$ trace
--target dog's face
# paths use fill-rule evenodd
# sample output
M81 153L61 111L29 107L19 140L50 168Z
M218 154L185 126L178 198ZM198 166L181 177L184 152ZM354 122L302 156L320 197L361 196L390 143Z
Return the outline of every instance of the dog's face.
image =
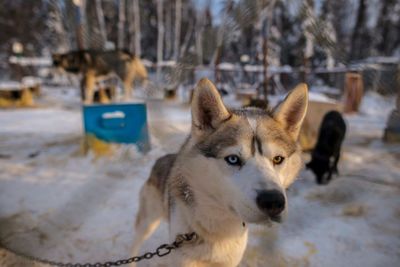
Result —
M224 105L214 85L208 79L203 79L199 83L194 93L192 104L192 130L189 142L190 150L188 164L191 172L200 173L201 178L195 179L197 183L196 188L203 188L212 198L218 198L220 204L240 216L244 222L259 223L274 221L280 221L282 214L287 206L285 190L294 180L302 166L301 152L296 142L302 122L305 116L307 107L307 90L306 85L301 85L291 92L285 100L272 112L264 110L251 108L239 110L228 110Z

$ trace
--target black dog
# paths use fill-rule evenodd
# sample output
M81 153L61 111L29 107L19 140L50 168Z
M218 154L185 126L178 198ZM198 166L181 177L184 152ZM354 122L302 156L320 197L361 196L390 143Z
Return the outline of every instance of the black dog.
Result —
M345 136L346 129L346 125L342 116L338 111L329 111L324 117L319 130L319 134L317 143L312 153L312 159L306 166L307 168L312 170L315 175L318 184L327 184L331 179L333 173L338 174L337 166L340 156L341 145Z

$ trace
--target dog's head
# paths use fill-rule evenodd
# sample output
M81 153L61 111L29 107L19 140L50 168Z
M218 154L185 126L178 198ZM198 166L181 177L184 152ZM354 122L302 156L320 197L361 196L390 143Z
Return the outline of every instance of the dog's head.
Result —
M306 164L306 168L310 170L315 174L316 180L318 184L327 184L331 178L332 174L331 167L333 159L334 158L323 157L314 155L311 161Z
M198 84L194 92L192 102L192 127L191 136L184 147L187 163L186 172L196 173L197 177L191 182L196 183L195 188L214 199L218 199L219 204L240 216L244 222L259 223L274 221L280 221L281 215L287 206L285 190L294 180L302 166L301 153L297 141L300 129L307 110L308 98L307 88L305 84L299 85L272 111L250 108L235 110L227 110L215 86L208 79L202 79Z
M81 56L76 53L72 52L68 52L70 53L60 54L53 54L52 56L53 66L57 68L62 69L68 72L75 73L79 73L82 62Z

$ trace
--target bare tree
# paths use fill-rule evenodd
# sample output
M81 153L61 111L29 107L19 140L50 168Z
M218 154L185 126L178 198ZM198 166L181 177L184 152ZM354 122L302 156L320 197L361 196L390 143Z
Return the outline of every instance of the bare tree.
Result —
M196 43L195 43L197 58L197 64L203 65L203 42L204 22L204 11L202 10L202 11L197 13L196 23L195 36Z
M363 57L367 56L367 51L369 47L370 38L366 24L367 24L367 0L359 0L359 4L357 14L356 21L353 33L351 40L351 44L350 57L351 60L363 58Z
M101 34L103 44L102 45L103 48L106 47L107 40L107 36L105 22L103 9L101 4L101 0L96 0L95 4L97 16L99 28L100 30L100 36Z
M232 26L230 23L229 18L229 14L233 9L234 5L234 1L232 0L226 0L225 5L223 13L222 23L219 28L217 38L217 45L216 50L213 57L213 60L215 81L218 84L221 80L221 74L218 68L219 63L221 62L223 45L224 44L224 40L227 34L225 34L231 30L232 30Z
M193 36L195 31L195 25L194 16L190 16L196 11L192 10L194 9L189 8L185 9L186 17L189 18L193 18L188 20L188 24L185 36L184 37L182 45L179 53L179 57L183 57L187 52Z
M179 53L180 42L181 30L181 24L182 4L182 0L176 0L175 5L175 26L174 45L174 50L173 59L174 61L178 61Z
M125 0L121 0L119 1L118 12L118 19L119 17L118 24L118 37L117 44L119 49L123 49L124 47L124 42L125 38L124 33L124 28L126 19L125 14L126 10L125 9Z
M135 41L136 37L135 30L135 18L133 1L128 1L127 6L127 13L128 29L129 51L131 52L135 51Z
M139 0L133 0L133 11L134 21L135 41L135 50L134 48L135 54L138 57L142 56L141 55L141 34L140 21L140 17Z
M400 17L398 16L400 8L400 2L397 0L387 0L385 1L381 1L382 6L380 12L377 25L375 30L377 34L375 39L376 45L377 50L381 52L385 55L390 56L392 52L396 49L400 42Z
M164 35L165 40L165 44L164 57L167 59L169 59L172 53L173 45L173 35L172 16L172 1L167 1L164 6L165 12L165 37Z
M73 3L77 6L76 7L77 11L76 22L77 27L76 28L77 43L78 49L82 50L87 48L87 39L88 35L87 35L86 14L86 0L81 0Z
M315 36L315 29L314 25L316 25L316 21L314 7L314 0L305 0L301 8L301 15L303 19L301 27L305 38L305 46L303 50L303 63L304 69L301 75L302 82L307 82L307 75L309 70L311 66L311 59L314 54Z
M163 12L163 8L164 0L158 0L157 3L157 22L158 28L157 47L157 81L160 81L161 67L160 65L163 60L163 46L164 34L165 30L164 29Z
M63 22L65 18L64 19L62 11L59 4L60 3L55 3L50 6L49 17L48 22L47 20L47 25L50 30L50 33L52 36L51 40L54 40L55 51L60 52L60 51L64 52L70 50L71 50L71 45L65 26Z
M273 16L273 11L277 0L268 1L268 5L264 6L259 16L260 22L262 26L261 34L262 44L262 49L263 75L264 80L262 86L262 94L260 89L259 91L259 96L262 95L265 102L268 103L268 83L269 73L268 75L269 56L268 54L271 29Z

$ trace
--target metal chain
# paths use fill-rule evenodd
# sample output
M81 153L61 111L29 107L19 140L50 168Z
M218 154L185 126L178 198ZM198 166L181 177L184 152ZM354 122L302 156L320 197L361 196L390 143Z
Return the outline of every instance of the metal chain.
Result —
M0 246L10 252L16 255L35 262L44 264L52 266L67 267L102 267L119 266L136 262L146 259L150 259L154 257L154 256L163 257L171 253L171 251L176 249L180 247L185 243L194 242L197 238L197 234L194 232L190 233L177 235L177 236L174 242L170 244L163 244L158 247L155 252L148 252L140 256L136 256L126 259L119 260L115 261L110 261L102 263L67 263L59 262L48 260L33 256L28 255L14 250L2 244Z

